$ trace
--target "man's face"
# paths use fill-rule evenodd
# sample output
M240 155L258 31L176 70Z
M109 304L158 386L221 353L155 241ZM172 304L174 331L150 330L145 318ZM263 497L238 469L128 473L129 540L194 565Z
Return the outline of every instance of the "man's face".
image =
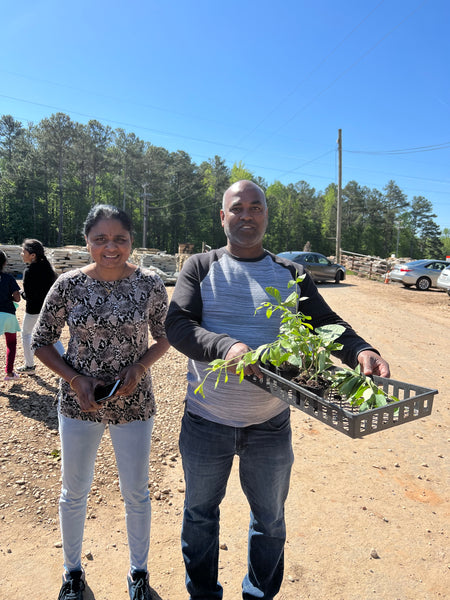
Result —
M265 198L262 192L256 185L252 185L247 182L243 184L236 184L229 189L225 196L224 209L220 211L222 225L228 240L228 248L233 255L244 257L259 257L263 251L262 240L266 230L268 221L268 213Z

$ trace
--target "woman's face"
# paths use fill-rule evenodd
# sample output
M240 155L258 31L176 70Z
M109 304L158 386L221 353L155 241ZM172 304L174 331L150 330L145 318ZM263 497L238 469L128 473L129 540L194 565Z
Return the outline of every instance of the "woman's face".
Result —
M35 253L31 253L24 248L22 248L22 250L21 254L23 262L27 264L31 264L36 259L36 255Z
M118 268L123 267L131 252L132 242L132 238L130 232L125 229L120 221L116 219L100 219L91 229L86 237L87 248L90 253L93 260L98 266L105 268Z

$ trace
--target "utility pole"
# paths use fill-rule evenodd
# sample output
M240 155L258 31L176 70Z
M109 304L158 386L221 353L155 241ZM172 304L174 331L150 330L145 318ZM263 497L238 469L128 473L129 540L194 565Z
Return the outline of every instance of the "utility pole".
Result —
M342 198L342 131L340 128L338 131L338 183L337 204L336 227L336 249L335 256L336 254L335 262L340 263L341 257L341 240Z

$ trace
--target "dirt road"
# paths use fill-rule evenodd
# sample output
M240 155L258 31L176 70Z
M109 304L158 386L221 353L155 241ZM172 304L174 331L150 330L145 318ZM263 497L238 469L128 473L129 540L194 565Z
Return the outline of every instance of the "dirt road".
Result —
M295 460L291 487L286 509L288 529L285 578L278 600L369 600L376 597L385 600L433 600L447 598L450 587L449 525L449 414L450 298L441 291L419 292L350 276L343 285L322 284L319 288L326 300L389 360L394 379L437 389L432 416L355 440L292 408ZM59 591L62 559L57 514L57 498L59 490L59 448L54 397L58 381L40 364L34 377L25 376L15 383L0 382L0 599L18 600L28 596L36 600L56 599ZM153 499L151 557L150 561L151 581L155 600L187 600L179 540L184 487L177 441L184 392L185 358L172 348L154 369L159 412L153 438L151 465L151 492ZM126 600L127 549L122 504L109 436L105 436L100 449L93 488L90 497L83 552L88 584L85 600ZM224 587L224 600L238 600L245 570L248 509L234 469L222 508L220 579ZM0 349L0 364L4 365L4 341ZM20 343L17 365L22 363Z

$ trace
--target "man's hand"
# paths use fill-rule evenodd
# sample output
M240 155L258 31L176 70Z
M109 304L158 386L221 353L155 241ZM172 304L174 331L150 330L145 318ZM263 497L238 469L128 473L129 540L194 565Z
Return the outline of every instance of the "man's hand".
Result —
M231 363L228 367L228 370L232 373L236 373L236 367L239 361L243 355L252 350L245 343L238 342L231 346L225 358L226 361L231 361ZM247 365L244 369L244 374L247 376L251 375L255 375L259 378L262 379L262 374L257 364Z
M362 371L366 375L377 375L383 377L390 378L390 368L388 363L379 355L375 352L370 350L366 350L359 353L358 358L358 362L361 366Z

